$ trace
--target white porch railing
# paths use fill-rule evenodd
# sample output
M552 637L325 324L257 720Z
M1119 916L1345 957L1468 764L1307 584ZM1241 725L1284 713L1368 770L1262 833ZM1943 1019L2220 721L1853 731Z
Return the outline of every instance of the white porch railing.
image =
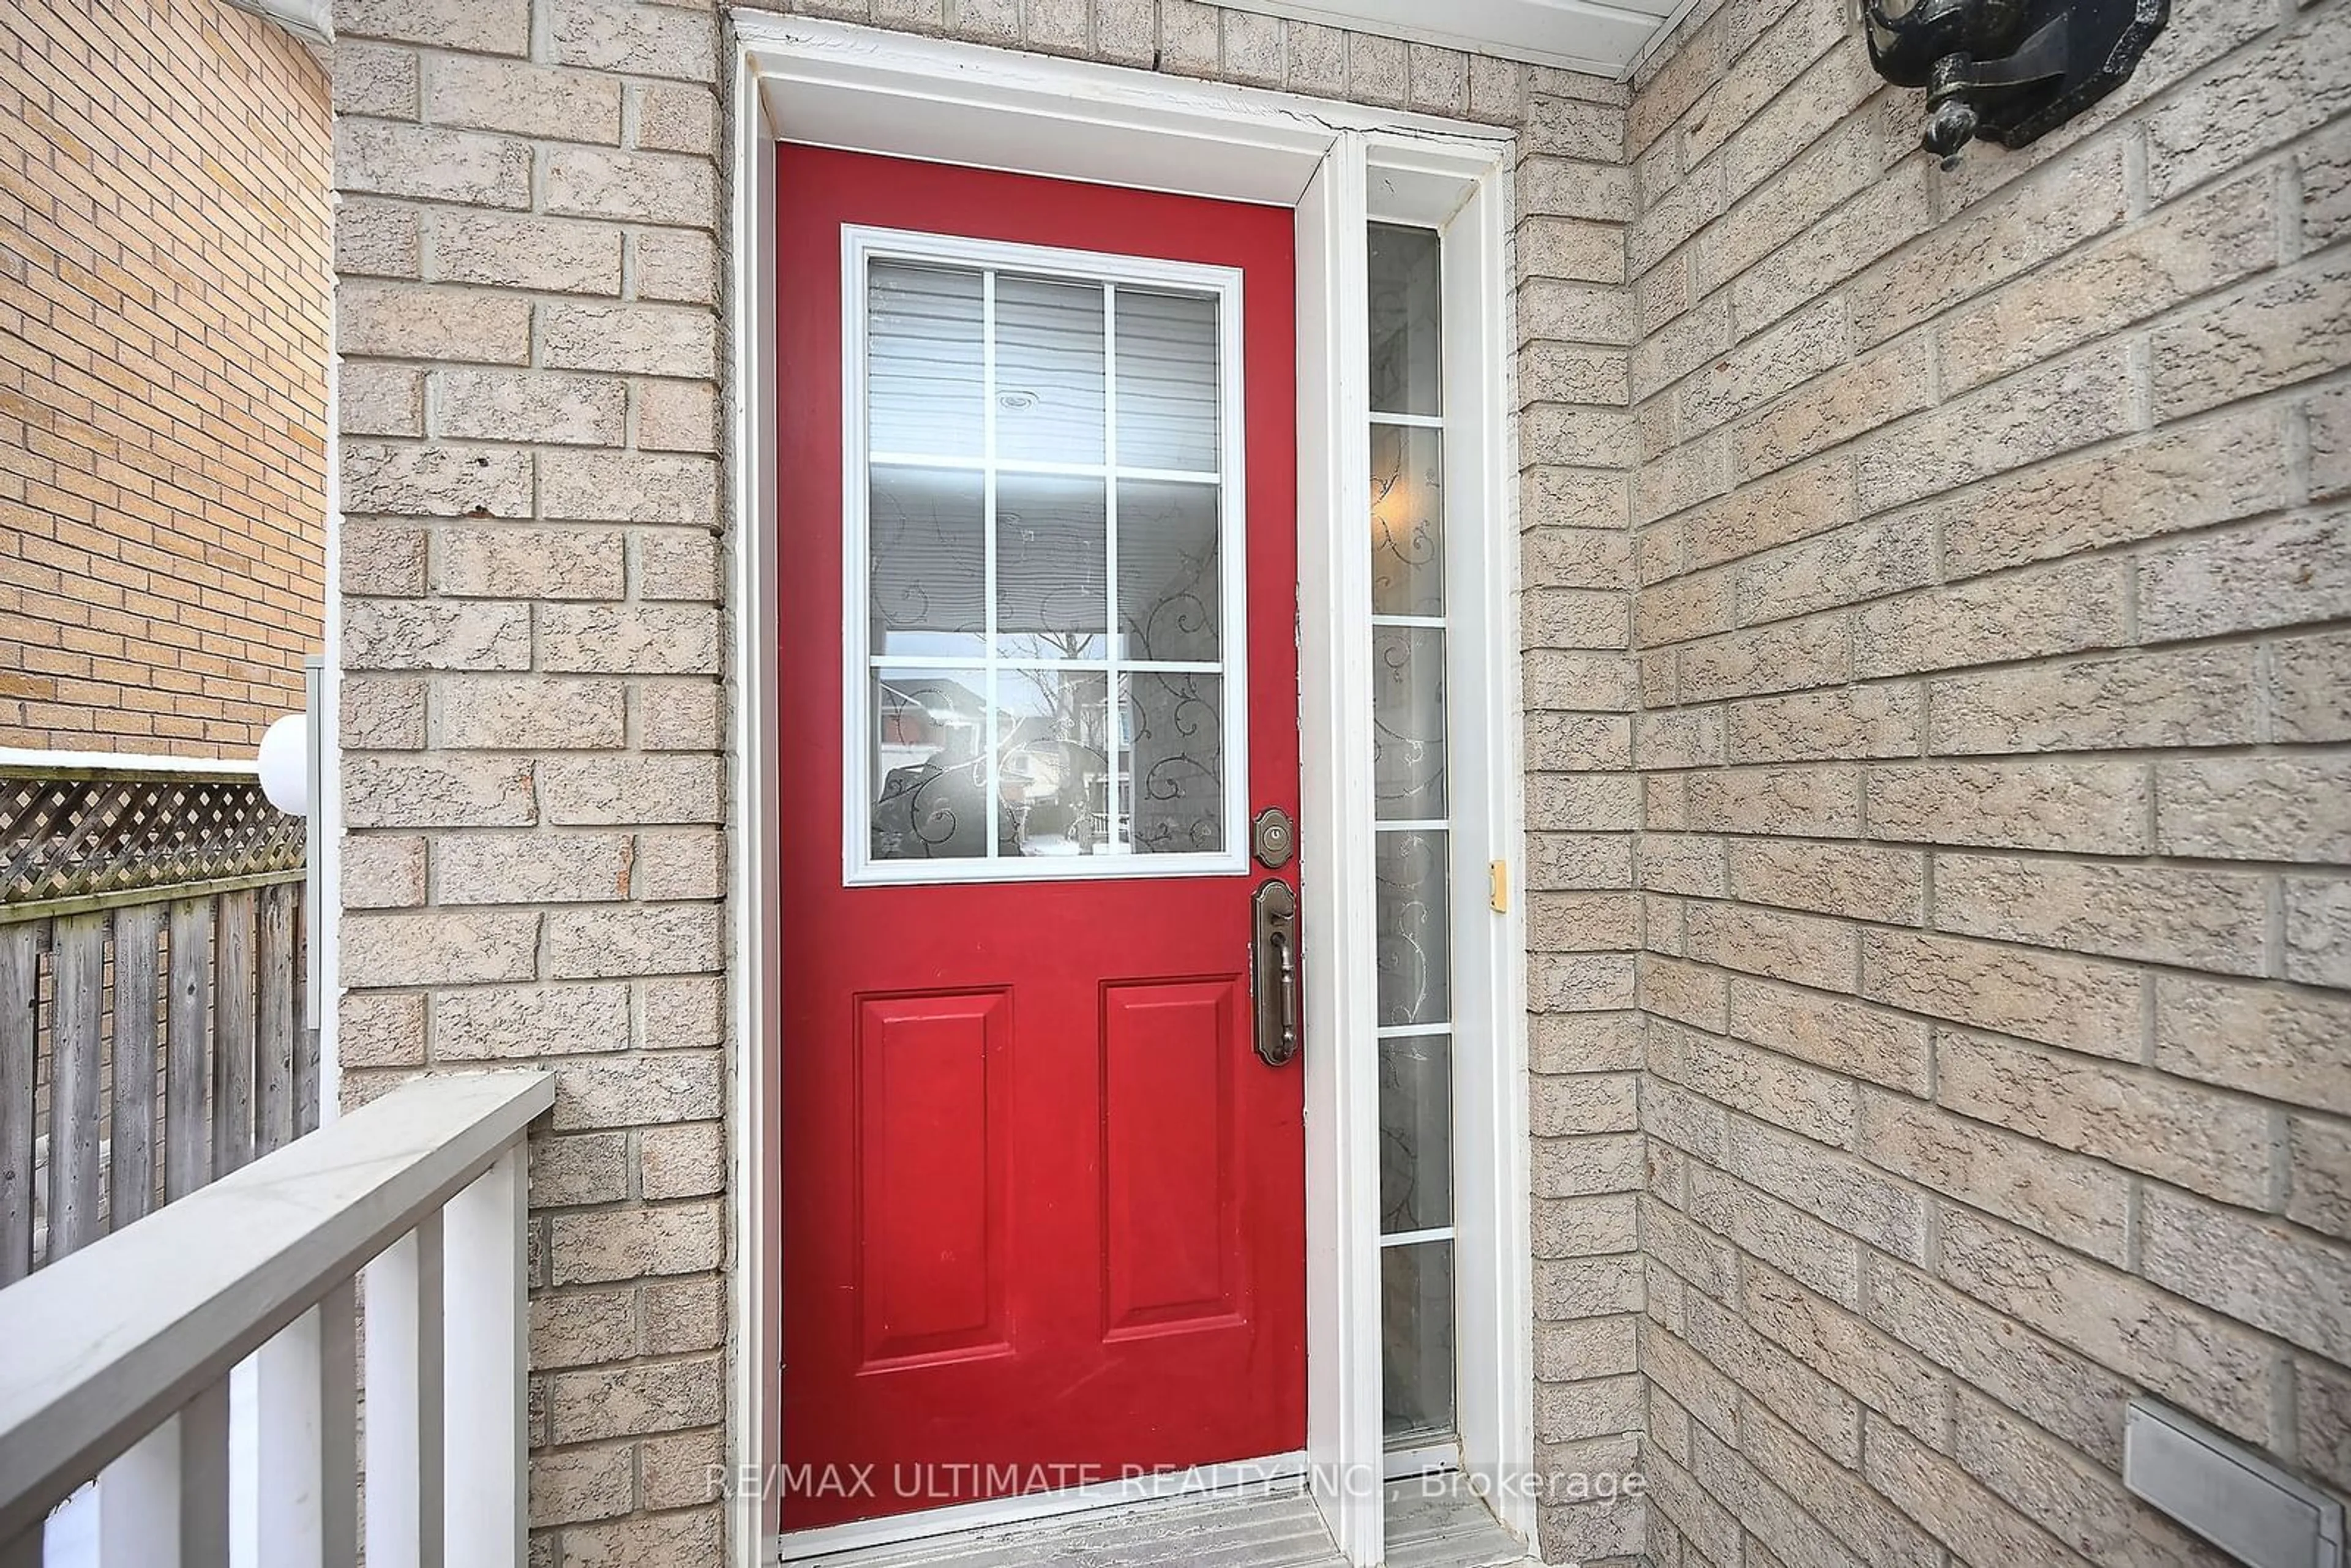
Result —
M420 1079L0 1291L0 1568L40 1568L51 1508L98 1475L96 1560L108 1568L228 1568L233 1520L255 1568L347 1568L358 1554L357 1406L365 1387L365 1557L371 1564L457 1568L518 1568L526 1554L525 1128L555 1097L546 1072L504 1072ZM355 1363L354 1287L363 1267L368 1317L364 1382ZM232 1375L252 1427L231 1440Z

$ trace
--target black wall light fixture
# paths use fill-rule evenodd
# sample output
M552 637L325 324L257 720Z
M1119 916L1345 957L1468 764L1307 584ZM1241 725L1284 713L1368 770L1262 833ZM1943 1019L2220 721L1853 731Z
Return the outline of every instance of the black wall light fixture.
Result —
M1921 144L1950 168L1966 142L1978 136L2013 149L2027 144L2124 83L2168 17L2168 0L1860 0L1871 61L1882 78L1899 86L1928 89L1928 113Z

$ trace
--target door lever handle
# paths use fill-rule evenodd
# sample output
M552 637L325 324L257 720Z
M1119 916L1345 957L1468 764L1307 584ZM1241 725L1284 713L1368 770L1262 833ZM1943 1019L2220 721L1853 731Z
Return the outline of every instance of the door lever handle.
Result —
M1252 988L1256 1051L1268 1065L1279 1067L1295 1058L1301 1042L1297 936L1298 906L1295 893L1279 878L1267 878L1253 894Z

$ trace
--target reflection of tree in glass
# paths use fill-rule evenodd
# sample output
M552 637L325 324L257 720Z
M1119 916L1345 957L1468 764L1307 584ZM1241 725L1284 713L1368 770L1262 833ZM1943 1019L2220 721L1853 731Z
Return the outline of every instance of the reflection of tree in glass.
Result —
M1107 668L999 666L998 764L1006 802L1014 814L1021 853L1030 854L1091 853L1108 839L1107 785L1110 748ZM1034 638L1040 657L1081 658L1092 639L1082 633L1040 633Z

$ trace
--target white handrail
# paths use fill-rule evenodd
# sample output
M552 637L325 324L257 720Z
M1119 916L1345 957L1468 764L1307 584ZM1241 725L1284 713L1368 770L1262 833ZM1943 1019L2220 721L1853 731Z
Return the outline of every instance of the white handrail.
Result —
M49 1508L225 1380L233 1368L485 1177L496 1175L516 1224L510 1257L519 1274L519 1145L529 1122L554 1103L554 1079L545 1071L517 1071L422 1078L0 1291L0 1555L28 1532L36 1538ZM512 1336L515 1325L483 1325L485 1333Z

